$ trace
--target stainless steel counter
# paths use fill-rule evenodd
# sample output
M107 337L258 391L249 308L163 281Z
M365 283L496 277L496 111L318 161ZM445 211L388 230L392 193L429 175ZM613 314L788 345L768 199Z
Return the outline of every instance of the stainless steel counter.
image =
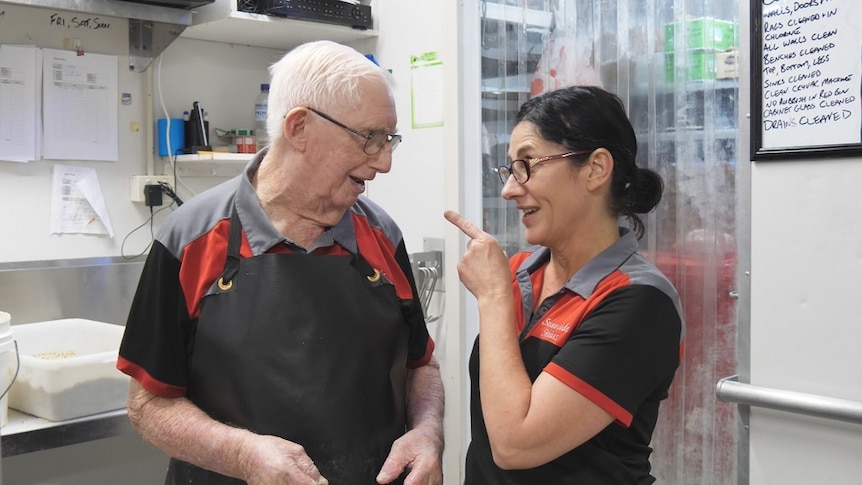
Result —
M8 263L0 263L0 309L12 314L12 324L76 317L120 324L124 323L143 265L143 257L133 260L117 257L95 258ZM60 422L52 422L9 408L8 424L0 429L0 443L2 447L2 458L127 434L134 434L124 409L117 410Z
M116 410L60 422L53 422L13 410L9 408L7 425L0 428L0 441L3 458L95 440L128 434L134 434L125 409Z

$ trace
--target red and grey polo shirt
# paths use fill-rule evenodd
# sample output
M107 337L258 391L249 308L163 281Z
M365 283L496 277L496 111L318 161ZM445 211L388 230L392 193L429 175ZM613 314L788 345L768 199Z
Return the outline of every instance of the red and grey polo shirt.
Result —
M231 212L235 204L243 229L240 256L248 257L269 253L288 253L303 250L285 238L271 223L262 208L250 180L262 159L258 157L248 165L245 173L195 196L176 210L165 220L152 245L132 304L119 354L118 369L140 381L149 392L166 397L185 396L188 373L188 360L202 300L224 270ZM417 294L408 254L399 228L382 208L365 197L360 197L354 206L346 212L338 224L323 233L308 251L321 256L354 254L358 251L393 284L401 302L405 320L410 329L407 367L416 368L429 363L435 345L428 333Z
M651 436L657 419L659 402L665 398L679 363L684 336L683 316L677 291L661 272L637 252L637 240L631 231L622 227L620 239L577 272L559 292L539 303L543 274L550 257L549 249L538 247L514 255L510 260L513 277L512 289L517 303L516 320L522 357L531 381L545 371L594 402L616 418L616 422L582 445L548 464L531 470L507 471L499 469L493 462L480 406L478 380L478 339L471 358L473 437L467 460L467 484L550 483L651 483L649 460Z

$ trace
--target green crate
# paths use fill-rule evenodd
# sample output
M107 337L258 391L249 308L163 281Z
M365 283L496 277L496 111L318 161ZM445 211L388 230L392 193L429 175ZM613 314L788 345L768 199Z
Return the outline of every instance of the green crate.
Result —
M665 25L664 52L673 52L675 48L675 31L685 29L686 35L686 49L692 50L699 49L727 50L736 47L736 25L730 22L707 17L691 19L682 22L674 22Z
M713 50L699 49L701 50L690 50L685 58L685 64L679 67L679 71L684 71L683 79L687 81L710 80L716 79L716 57L717 51ZM675 64L676 59L674 53L666 53L664 56L664 76L666 82L674 82L676 79L677 67Z

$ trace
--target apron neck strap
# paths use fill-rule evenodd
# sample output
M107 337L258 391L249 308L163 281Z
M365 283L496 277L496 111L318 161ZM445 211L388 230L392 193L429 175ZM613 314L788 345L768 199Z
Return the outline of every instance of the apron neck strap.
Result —
M235 204L231 214L227 254L223 271L218 285L229 287L234 278L239 270L240 260L240 252L242 227ZM370 265L359 251L351 257L351 263L358 272L369 279L372 282L376 282L379 277L380 272Z
M242 229L241 223L238 216L236 205L234 205L231 215L227 254L225 264L220 281L220 285L224 284L229 285L239 270L241 237Z

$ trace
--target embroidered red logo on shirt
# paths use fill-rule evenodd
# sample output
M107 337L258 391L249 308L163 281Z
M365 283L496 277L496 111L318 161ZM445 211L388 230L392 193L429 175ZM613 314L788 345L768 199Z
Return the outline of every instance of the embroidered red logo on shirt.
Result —
M546 317L537 323L535 330L531 333L535 336L543 340L545 340L559 347L561 347L569 337L574 327L572 323L556 323L552 321L550 317Z

